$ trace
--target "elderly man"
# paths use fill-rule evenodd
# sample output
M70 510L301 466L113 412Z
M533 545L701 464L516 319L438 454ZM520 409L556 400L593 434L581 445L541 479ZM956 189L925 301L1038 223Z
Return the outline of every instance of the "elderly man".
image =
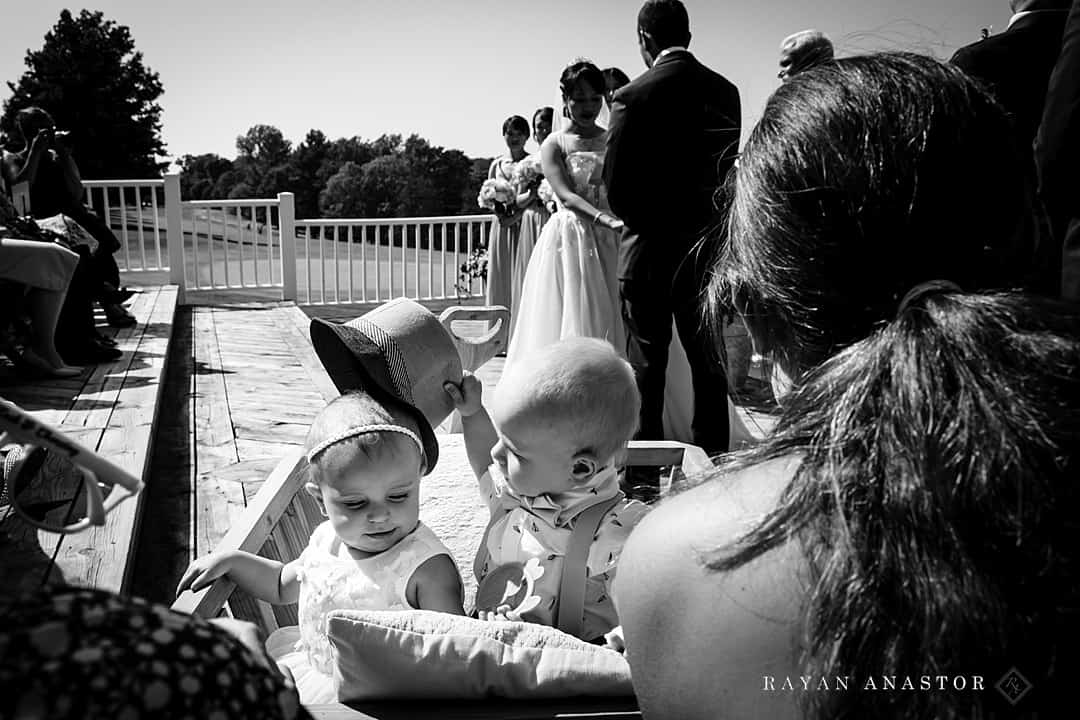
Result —
M781 80L786 80L797 73L802 72L820 64L831 61L834 57L834 50L832 42L820 31L808 29L793 34L784 39L781 45L780 68L778 76Z

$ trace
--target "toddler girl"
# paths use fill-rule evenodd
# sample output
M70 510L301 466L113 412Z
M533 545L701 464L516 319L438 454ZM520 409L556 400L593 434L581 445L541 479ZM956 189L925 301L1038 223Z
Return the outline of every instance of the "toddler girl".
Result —
M461 415L469 459L492 515L480 547L474 569L480 584L476 606L482 617L491 615L552 625L590 641L598 641L618 624L610 589L625 538L648 510L642 503L625 499L619 489L618 470L637 422L640 399L631 368L605 340L576 337L551 344L509 368L500 385L490 416L481 403L481 384L468 373L460 386L444 385Z
M299 627L282 628L271 635L266 644L271 655L293 673L303 703L332 702L337 700L332 681L333 659L326 631L326 612L335 609L395 610L413 608L463 614L461 577L449 551L428 527L419 522L419 484L426 467L417 425L408 413L379 404L367 394L356 392L341 396L327 405L313 421L306 443L310 477L305 489L315 498L327 520L314 530L306 550L295 560L286 564L245 552L214 553L194 561L180 581L178 592L190 587L195 592L225 574L244 591L269 603L284 604L299 602Z

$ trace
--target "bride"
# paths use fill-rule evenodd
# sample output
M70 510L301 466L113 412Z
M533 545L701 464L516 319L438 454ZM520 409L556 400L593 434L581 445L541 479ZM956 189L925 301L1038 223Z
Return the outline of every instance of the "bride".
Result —
M543 172L556 197L556 211L543 228L526 271L518 313L520 318L510 343L506 361L507 367L544 346L570 336L588 336L609 340L620 353L626 353L626 337L622 319L617 276L618 248L623 222L610 213L602 177L607 132L597 121L604 109L605 79L601 70L589 60L578 59L564 69L559 81L562 98L562 121L540 147ZM668 366L664 416L665 438L689 442L693 403L689 364L674 333ZM732 447L751 436L735 416L729 400L732 429Z

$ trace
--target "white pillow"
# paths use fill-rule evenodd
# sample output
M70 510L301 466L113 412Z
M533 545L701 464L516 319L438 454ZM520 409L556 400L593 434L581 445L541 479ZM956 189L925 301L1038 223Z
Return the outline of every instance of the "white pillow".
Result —
M550 698L580 696L633 696L629 667L622 653L585 642L551 627L531 623L503 621L491 622L424 610L388 611L334 610L328 614L328 635L335 654L335 680L340 701L413 698L481 698L491 696L514 698Z

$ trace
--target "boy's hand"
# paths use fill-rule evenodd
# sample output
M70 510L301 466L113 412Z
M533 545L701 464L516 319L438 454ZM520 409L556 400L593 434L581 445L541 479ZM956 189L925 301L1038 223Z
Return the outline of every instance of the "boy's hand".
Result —
M478 619L487 622L506 621L521 622L522 618L520 614L513 611L509 605L505 604L499 606L494 610L485 611L481 609L478 613Z
M215 580L227 574L231 568L232 555L228 553L211 553L194 561L185 572L178 584L176 591L177 597L186 589L196 592L209 585Z
M466 372L460 385L456 385L450 382L444 383L444 389L454 402L455 408L463 418L476 414L482 409L481 397L482 393L482 384L473 374Z

